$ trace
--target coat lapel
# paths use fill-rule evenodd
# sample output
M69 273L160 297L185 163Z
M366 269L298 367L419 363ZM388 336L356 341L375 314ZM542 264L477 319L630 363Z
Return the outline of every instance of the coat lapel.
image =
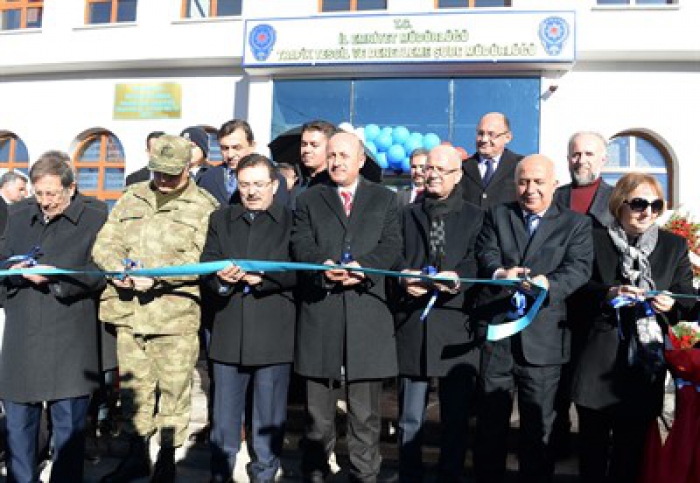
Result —
M329 207L339 220L343 226L343 227L347 229L348 223L348 218L345 213L342 205L335 185L327 184L329 185L324 185L321 191L321 196ZM353 210L355 207L355 200L353 200ZM359 185L358 190L359 192Z
M520 210L516 203L509 211L510 221L513 237L518 248L519 255L519 260L523 260L527 246L528 246L529 237L522 218Z
M466 161L464 165L464 170L465 176L469 177L471 180L479 186L482 186L482 178L478 168L478 159L475 155Z
M354 228L362 219L361 215L371 203L372 196L370 190L368 190L367 182L362 176L359 180L352 202L352 210L349 218L345 217L345 211L339 203L340 211L347 221L350 228Z
M550 237L556 228L556 219L559 214L559 207L553 202L547 210L544 216L540 221L536 231L530 239L525 252L523 260L527 260L532 254L536 254L545 241L550 238ZM521 219L521 224L526 237L529 236L523 222Z

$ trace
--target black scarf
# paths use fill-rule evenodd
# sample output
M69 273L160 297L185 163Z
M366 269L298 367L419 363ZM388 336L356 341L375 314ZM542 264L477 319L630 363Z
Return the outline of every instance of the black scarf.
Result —
M440 271L445 257L445 246L446 242L445 231L445 220L448 214L461 210L463 201L461 185L457 184L447 198L442 200L431 198L427 191L422 206L424 211L428 217L429 223L428 246L429 244L429 264Z

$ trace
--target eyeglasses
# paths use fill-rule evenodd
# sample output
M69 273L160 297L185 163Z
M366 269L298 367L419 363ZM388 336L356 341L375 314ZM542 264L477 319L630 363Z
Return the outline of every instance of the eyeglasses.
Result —
M489 132L481 131L477 131L476 134L477 138L483 138L488 136L491 140L495 140L509 133L509 131L504 131L500 133Z
M627 204L632 211L640 213L645 211L651 206L652 213L657 214L661 212L664 207L664 203L662 199L658 199L651 201L649 201L643 198L634 198L630 200L625 200L624 203Z
M426 174L432 172L430 171L434 171L438 176L443 177L454 173L460 170L460 168L457 168L449 170L439 167L426 165L424 169L424 170Z
M250 182L252 183L244 182L239 182L238 184L239 190L244 191L248 191L254 188L261 190L267 188L273 181L261 182L263 181Z
M36 198L49 199L55 199L61 197L65 195L67 191L65 188L61 190L53 191L34 191L34 195Z

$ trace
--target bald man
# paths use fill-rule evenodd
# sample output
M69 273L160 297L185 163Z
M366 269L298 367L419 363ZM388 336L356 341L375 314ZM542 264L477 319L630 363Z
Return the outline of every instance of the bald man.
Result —
M335 410L339 387L343 380L348 404L348 445L351 481L375 482L380 469L379 439L381 426L380 397L383 378L397 376L397 365L393 321L387 303L383 277L342 269L330 269L300 282L295 369L306 381L308 421L303 449L302 468L305 481L321 482L329 475L328 457L335 440ZM365 161L363 144L353 133L337 133L330 138L326 150L329 181L319 183L302 193L297 200L291 243L295 261L388 269L394 266L401 247L396 195L388 189L363 179L359 172Z
M431 377L439 377L439 394L442 435L438 467L439 481L462 481L468 428L468 409L472 408L478 362L473 330L469 327L469 314L462 309L468 305L466 287L458 282L449 284L406 278L399 284L395 320L400 382L399 431L400 478L401 482L422 481L421 435ZM437 146L428 153L425 169L425 195L420 201L405 207L402 213L403 247L401 268L408 273L425 273L432 267L439 276L454 278L474 278L476 274L474 247L484 213L477 207L463 200L460 183L462 175L460 154L451 146ZM432 301L434 305L425 316L423 311Z
M480 276L487 278L523 278L521 288L529 307L533 299L528 290L533 282L548 289L547 297L541 309L530 325L514 336L497 341L487 341L482 349L479 385L483 397L480 402L474 457L477 482L502 482L505 476L506 444L514 391L517 390L520 419L520 435L519 463L520 481L535 482L551 482L553 463L547 449L554 416L554 401L562 365L569 360L569 331L565 323L565 299L590 278L593 257L590 218L553 203L553 195L557 185L553 161L537 153L518 162L515 172L515 202L494 206L486 213L482 229L477 240L476 250ZM475 317L481 326L503 323L520 317L514 307L512 290L483 291L477 306Z

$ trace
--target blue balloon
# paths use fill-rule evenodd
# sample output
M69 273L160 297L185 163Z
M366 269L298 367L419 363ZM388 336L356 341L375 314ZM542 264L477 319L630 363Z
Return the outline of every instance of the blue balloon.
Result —
M405 157L402 162L401 164L401 168L403 172L410 172L410 159L409 157Z
M392 134L393 128L388 126L381 129L381 133L383 134L385 133L390 135Z
M376 154L376 159L377 163L382 169L386 169L388 168L388 164L387 160L386 153L382 152L380 152Z
M396 169L400 169L402 161L406 157L406 153L404 147L399 144L393 144L387 152L387 158L388 162L391 167Z
M410 136L409 130L403 126L398 126L392 130L392 134L393 144L403 144L407 141Z
M371 152L372 154L376 155L378 151L376 146L374 142L370 141L368 141L364 143L367 150Z
M369 142L374 140L380 133L381 131L379 127L375 124L368 124L364 129L364 133L365 141Z
M406 153L409 157L416 149L422 148L422 143L421 141L414 138L409 138L403 145Z
M392 139L390 134L382 133L373 140L379 152L386 152L392 145Z
M440 144L440 139L436 134L432 133L427 133L423 138L423 144L424 148L429 150L436 146Z
M413 132L412 134L411 132L409 139L411 139L415 140L420 143L420 144L422 148L423 142L423 136L422 134L417 132Z

